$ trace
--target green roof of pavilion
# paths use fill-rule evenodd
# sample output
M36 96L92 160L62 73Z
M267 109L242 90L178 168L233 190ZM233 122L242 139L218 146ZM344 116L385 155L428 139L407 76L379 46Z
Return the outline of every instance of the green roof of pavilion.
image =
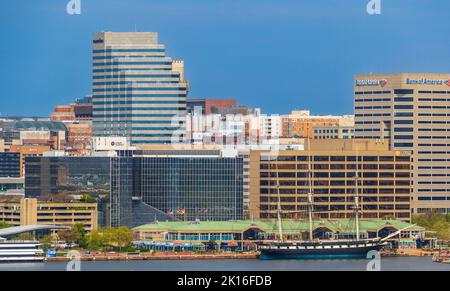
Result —
M278 226L276 221L202 221L197 223L191 222L159 222L140 226L132 229L136 231L149 230L179 232L212 232L216 231L221 232L227 231L234 232L243 232L251 228L258 228L267 233L274 232L278 232ZM371 231L376 231L389 226L399 230L413 225L409 223L397 220L360 220L360 229L362 232ZM338 232L355 231L355 220L337 220L335 221L313 221L313 228L316 229L322 227ZM283 232L295 233L308 231L310 225L305 221L282 221ZM422 231L425 229L416 225L408 229Z

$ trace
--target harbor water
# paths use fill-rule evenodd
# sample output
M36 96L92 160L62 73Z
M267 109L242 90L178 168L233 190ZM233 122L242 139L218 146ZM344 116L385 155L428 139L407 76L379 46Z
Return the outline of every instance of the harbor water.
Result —
M115 261L81 262L81 271L366 271L369 260L275 260L267 261L255 259L230 259L228 260L160 260L138 261ZM382 271L450 271L450 264L443 264L432 262L431 257L387 257L381 259L380 266ZM46 263L32 263L0 264L0 271L66 271L67 262L48 262Z

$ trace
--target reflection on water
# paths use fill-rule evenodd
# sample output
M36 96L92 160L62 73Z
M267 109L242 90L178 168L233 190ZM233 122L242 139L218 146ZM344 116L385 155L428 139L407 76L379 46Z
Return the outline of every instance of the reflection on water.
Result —
M152 271L225 271L306 271L348 271L352 270L357 271L365 271L368 261L364 260L311 260L307 261L303 260L274 260L270 261L256 260L188 260L182 261L170 260L168 261L150 261L86 262L82 262L81 267L82 271ZM390 271L450 271L450 265L441 264L432 262L430 257L399 257L395 258L382 258L381 263L381 270ZM0 271L66 271L66 263L62 262L56 262L54 263L38 263L0 264Z

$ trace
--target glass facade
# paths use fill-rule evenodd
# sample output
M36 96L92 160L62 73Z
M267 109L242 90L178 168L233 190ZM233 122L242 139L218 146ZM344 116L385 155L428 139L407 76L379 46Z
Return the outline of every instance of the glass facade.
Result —
M184 124L184 116L186 112L186 99L188 92L188 83L184 81L182 70L175 68L179 63L166 56L165 47L159 43L157 33L125 33L103 32L94 34L93 54L93 128L95 136L127 136L132 144L171 144L173 139L177 142L183 141L185 133ZM152 121L158 121L165 125L152 125ZM142 122L150 122L145 126L141 126Z
M17 153L2 152L1 154L0 152L0 177L20 177L21 175L21 168L20 155L21 154Z
M25 196L29 197L49 198L45 196L61 194L74 195L90 194L99 199L99 225L117 226L124 225L131 227L136 225L136 221L143 221L152 222L157 213L159 219L165 215L167 220L174 219L192 221L197 219L204 220L243 220L243 158L197 157L169 157L165 158L149 157L125 157L30 157L26 159ZM135 202L136 198L144 204L153 207L156 211L151 211Z
M110 173L111 169L111 163L110 158L98 157L81 158L75 157L27 157L25 163L25 193L26 197L35 198L46 200L53 195L80 195L89 194L97 198L99 202L98 211L99 226L111 225L110 212L111 177Z
M103 197L109 195L111 186L110 175L110 158L96 157L83 158L67 157L27 157L25 162L26 172L25 180L26 196L34 198L44 197L47 195L64 194L69 195L76 195L91 194L96 197Z
M15 180L17 179L11 179L8 178L4 179L0 179L0 194L3 194L9 191L10 190L21 190L25 187L24 186L23 182L17 181Z
M122 157L120 158L111 158L111 168L110 174L111 188L109 204L110 206L110 225L115 227L123 225L129 226L133 226L133 214L132 209L133 193L133 158L127 157ZM138 212L136 215L140 215Z
M236 220L243 219L243 158L206 158L202 157L192 158L178 157L180 158L136 158L136 167L140 174L135 181L137 191L141 196L143 202L163 211L172 214L178 219L192 221L196 219L205 220Z

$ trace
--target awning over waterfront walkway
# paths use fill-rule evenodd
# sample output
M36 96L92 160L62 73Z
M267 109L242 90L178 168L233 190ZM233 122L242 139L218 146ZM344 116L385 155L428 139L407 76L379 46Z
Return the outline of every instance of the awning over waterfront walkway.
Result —
M29 225L27 226L22 226L12 227L1 229L0 230L0 237L2 237L19 234L28 232L44 230L66 229L70 229L70 227L69 226L39 225Z

